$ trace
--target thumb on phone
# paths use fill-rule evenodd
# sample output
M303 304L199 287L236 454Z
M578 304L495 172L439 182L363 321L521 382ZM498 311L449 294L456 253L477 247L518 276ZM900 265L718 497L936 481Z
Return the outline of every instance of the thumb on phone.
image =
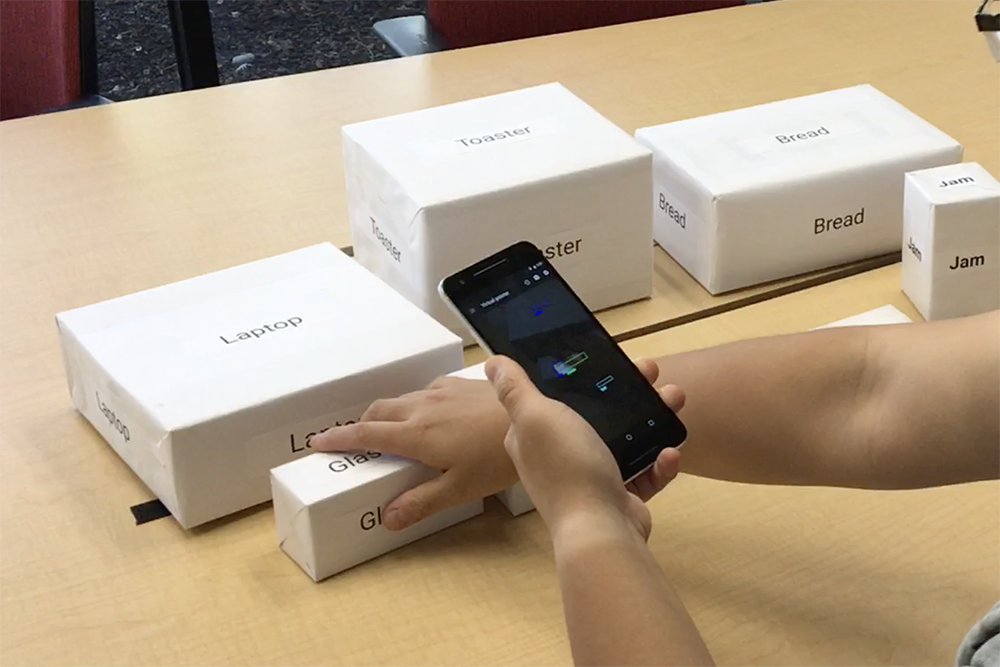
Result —
M521 366L512 360L504 356L494 356L487 361L484 368L487 378L496 392L498 400L508 413L512 423L516 423L517 419L532 402L544 397L530 380Z

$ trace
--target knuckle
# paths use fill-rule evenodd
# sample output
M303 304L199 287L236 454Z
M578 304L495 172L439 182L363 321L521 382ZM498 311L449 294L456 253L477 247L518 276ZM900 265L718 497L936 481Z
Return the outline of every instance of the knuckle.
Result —
M353 425L353 439L355 447L359 449L368 449L373 447L374 434L369 422L362 421Z
M523 405L517 416L517 421L523 427L532 431L538 431L547 428L551 421L548 411L543 403L539 401L531 401Z
M366 409L361 418L362 421L377 421L387 413L393 399L377 399Z
M425 445L431 440L433 433L433 425L424 419L417 419L410 422L410 434L414 442Z
M502 376L496 380L495 385L496 394L501 403L506 405L515 401L516 397L516 383L510 378L506 376Z
M446 376L439 376L432 381L428 386L429 389L440 389L448 387L452 383L453 379Z

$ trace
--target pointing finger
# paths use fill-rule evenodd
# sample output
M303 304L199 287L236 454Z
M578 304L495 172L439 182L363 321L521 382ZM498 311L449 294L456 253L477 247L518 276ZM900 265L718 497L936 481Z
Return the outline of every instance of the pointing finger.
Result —
M376 422L361 422L334 427L311 438L309 444L315 451L330 452L369 450L421 460L418 444L418 438L414 437L412 430L405 422Z

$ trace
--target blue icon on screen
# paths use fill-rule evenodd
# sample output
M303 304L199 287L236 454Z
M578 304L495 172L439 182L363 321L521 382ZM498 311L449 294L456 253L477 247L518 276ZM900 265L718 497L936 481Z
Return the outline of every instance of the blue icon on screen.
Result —
M551 304L548 300L547 300L533 306L532 307L532 312L535 317L541 316L544 312Z
M596 382L597 388L602 392L606 392L608 386L614 379L612 375L609 375Z

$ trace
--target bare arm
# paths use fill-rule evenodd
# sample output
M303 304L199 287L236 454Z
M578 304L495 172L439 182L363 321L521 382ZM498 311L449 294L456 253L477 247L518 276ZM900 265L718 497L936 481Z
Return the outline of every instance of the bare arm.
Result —
M747 341L658 359L661 381L680 385L688 397L683 417L691 435L683 453L683 470L700 475L744 482L880 488L914 488L997 478L1000 473L1000 313L994 312L969 318L911 325L833 329Z
M569 640L575 665L712 665L712 659L693 622L639 533L625 522L590 514L575 524L561 526L552 536Z
M887 489L924 487L998 478L1000 469L1000 312L930 323L875 327L852 327L757 339L666 357L639 366L647 377L655 378L658 365L660 382L679 385L688 397L682 416L690 435L682 455L682 469L701 476L755 483L818 485ZM509 419L486 383L445 377L424 390L373 404L360 423L329 430L313 439L312 446L319 451L371 449L413 458L447 472L442 478L407 491L389 505L385 525L398 530L444 508L499 491L516 480L516 473L502 446ZM672 469L656 467L633 486L646 499L666 485ZM660 393L672 405L678 392L666 389Z

